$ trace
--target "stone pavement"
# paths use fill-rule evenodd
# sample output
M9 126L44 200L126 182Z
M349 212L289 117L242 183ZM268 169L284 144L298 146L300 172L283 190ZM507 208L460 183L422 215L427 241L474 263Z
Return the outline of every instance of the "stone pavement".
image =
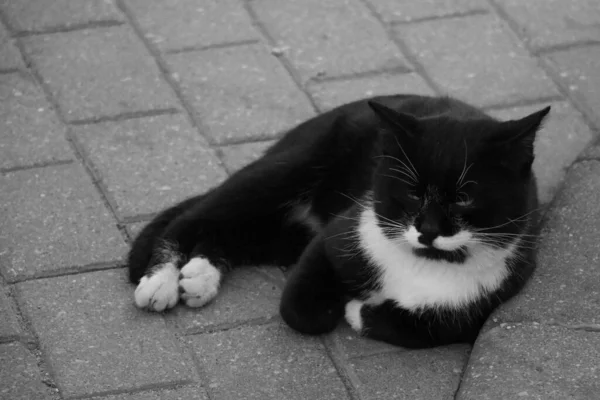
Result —
M600 145L593 146L600 127L600 8L595 0L57 0L0 0L0 399L96 398L101 399L522 399L595 399L600 391L600 206ZM535 168L541 181L540 195L549 212L545 213L538 271L523 294L493 314L473 349L461 345L413 352L358 338L345 326L323 338L304 338L283 326L276 313L284 276L278 268L250 268L234 272L217 300L203 310L178 309L162 316L135 309L121 260L134 233L162 207L218 184L232 172L257 156L281 131L316 113L363 96L399 92L438 94L449 93L482 106L501 118L521 116L551 103L552 116L538 139Z

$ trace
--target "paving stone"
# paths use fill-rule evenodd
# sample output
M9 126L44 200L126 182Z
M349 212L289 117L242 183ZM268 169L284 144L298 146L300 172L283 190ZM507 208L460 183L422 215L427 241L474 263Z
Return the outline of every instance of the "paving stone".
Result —
M103 181L116 202L119 213L128 216L158 212L180 200L207 190L219 183L227 176L217 157L204 140L183 115L164 115L154 117L133 119L117 122L110 122L76 127L74 131L83 144L90 158L100 173Z
M538 179L538 190L541 203L547 204L551 201L562 182L569 166L576 160L578 156L586 147L593 137L593 133L586 124L581 114L568 103L564 102L551 103L552 110L536 139L535 148L536 159L534 163L534 170ZM545 103L534 106L522 107L492 112L493 115L503 120L522 118L549 105Z
M254 0L251 5L285 54L299 72L304 80L316 77L343 75L383 69L407 68L408 63L386 34L384 29L374 18L366 7L358 1L350 0L311 0L282 2L277 0Z
M24 345L18 342L4 344L0 344L0 378L0 398L9 400L53 399L58 398L57 394L42 382L42 378L35 358Z
M406 22L417 19L446 16L459 13L464 13L482 10L486 10L488 7L485 0L368 0L384 21L389 22L401 21Z
M517 399L556 400L572 399L577 400L586 400L596 398L600 388L600 369L597 364L600 357L600 335L596 332L588 332L577 330L571 330L560 327L528 323L529 324L509 324L495 328L479 337L471 356L470 361L457 396L456 400L494 400Z
M344 322L340 322L333 334L334 340L339 343L341 349L347 358L351 359L353 358L378 354L403 351L404 349L400 347L388 344L387 343L366 338L359 335L354 331Z
M12 299L9 295L9 288L0 284L0 321L3 321L0 325L0 342L16 339L22 332L17 315L15 306ZM0 388L0 394L3 392Z
M252 138L271 138L280 132L314 115L307 98L294 84L292 80L276 58L269 53L263 45L258 44L240 47L212 49L199 52L188 52L171 55L167 57L176 78L180 80L184 94L208 129L208 133L218 144L233 139L240 140Z
M26 74L12 73L0 76L0 148L0 168L4 168L43 163L52 161L72 159L72 153L66 140L65 129L59 121L51 106L46 101L42 91Z
M265 141L263 142L256 142L233 145L222 147L219 150L223 157L223 161L230 172L238 170L255 160L261 157L267 149L275 143L274 141Z
M415 73L397 75L383 74L375 76L356 78L349 80L338 80L312 84L308 88L320 110L324 111L349 102L369 97L380 95L387 95L403 93L407 93L429 95L435 94L422 77Z
M212 400L242 399L290 399L333 399L338 400L347 398L344 386L320 341L313 337L301 336L285 326L278 324L239 328L216 333L194 336L187 339L199 362L202 371L207 378L207 389Z
M360 382L358 389L362 399L369 400L389 399L416 400L452 400L460 382L463 369L468 359L468 346L460 346L442 347L433 349L415 350L381 354L352 360L350 364L355 370Z
M582 99L587 106L588 114L593 120L598 128L600 125L600 93L597 89L600 85L600 46L590 46L592 47L579 48L553 53L547 56L552 66L559 72L560 78L564 80L572 95L576 96Z
M57 269L118 260L126 249L123 239L116 227L114 221L85 172L79 165L72 164L38 169L22 170L0 175L0 212L4 217L0 242L5 251L0 253L0 264L8 280L18 279L51 272Z
M123 269L97 272L30 281L18 284L20 301L40 341L42 349L54 372L58 386L65 397L88 395L100 392L139 388L144 386L178 382L195 378L194 366L179 346L177 340L167 327L160 315L148 313L136 308L133 302L133 287L128 283Z
M93 400L191 400L189 399L198 400L209 400L206 392L200 385L193 387L187 387L172 389L148 391L133 393L125 393L117 395L97 397L90 398Z
M580 156L580 159L600 159L600 144L597 139L593 144L589 146L584 150Z
M498 19L490 15L438 20L408 25L395 26L395 33L404 40L434 80L446 91L478 106L509 103L526 99L534 99L558 94L554 85L541 69L537 67L535 60L529 56L519 41L509 33Z
M241 2L236 0L125 0L127 4L134 14L148 38L160 49L167 50L206 46L260 38Z
M1 23L0 25L0 71L5 70L16 68L20 68L24 67L24 65L19 50L15 47L14 43L6 29Z
M227 325L234 326L245 321L261 319L265 320L277 316L281 291L280 285L283 281L283 274L275 267L270 267L268 273L275 274L278 280L272 279L258 268L254 267L238 268L228 274L218 295L213 301L202 308L177 307L167 316L169 321L180 329L187 330L202 330L219 325Z
M584 41L600 41L600 31L598 27L600 23L600 9L597 0L496 0L501 5L512 20L516 22L520 31L529 43L536 49L552 46L569 44Z
M171 89L161 78L158 68L152 58L129 27L100 28L48 35L38 35L22 39L26 50L30 55L52 93L58 102L63 113L68 120L86 119L161 108L170 108L178 106Z
M41 0L21 0L17 1L5 0L0 3L0 7L14 30L23 31L33 31L37 32L58 27L65 27L101 21L119 21L124 19L110 0L55 0L51 1Z
M128 233L129 233L130 237L135 238L141 231L143 227L147 225L149 221L142 221L144 222L139 222L127 224L126 228Z
M536 321L543 322L554 322L575 325L600 323L600 289L597 283L600 279L600 249L597 242L600 232L600 208L600 161L586 161L575 165L565 179L566 185L561 191L545 219L537 259L537 268L531 280L521 293L494 313L488 327L504 322Z

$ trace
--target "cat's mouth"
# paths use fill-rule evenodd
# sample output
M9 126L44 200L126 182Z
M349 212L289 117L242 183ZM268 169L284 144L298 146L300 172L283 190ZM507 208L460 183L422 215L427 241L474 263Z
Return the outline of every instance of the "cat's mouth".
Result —
M432 247L425 247L415 248L413 247L412 251L416 256L424 258L431 260L440 261L446 261L452 263L456 263L460 264L465 262L469 255L468 248L464 246L454 250L443 250Z

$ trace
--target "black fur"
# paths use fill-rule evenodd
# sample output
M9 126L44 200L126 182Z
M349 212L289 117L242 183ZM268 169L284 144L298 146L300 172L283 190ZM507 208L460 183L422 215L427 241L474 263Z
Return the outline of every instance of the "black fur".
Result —
M253 264L293 265L282 298L280 310L283 318L292 328L310 335L332 331L343 316L345 303L352 298L367 299L379 286L377 270L358 246L355 228L361 211L369 198L387 235L395 235L388 228L388 220L403 223L410 219L422 234L419 240L428 246L436 236L452 236L464 225L492 233L514 235L531 233L533 212L537 207L535 180L531 171L535 133L549 108L518 121L501 123L473 107L454 99L406 95L395 95L354 102L315 117L289 131L258 160L234 174L221 185L204 194L187 200L163 212L147 225L135 240L129 256L130 279L135 284L161 262L159 248L169 245L178 255L179 267L196 254L206 257L223 271L235 266ZM530 242L515 249L513 269L497 291L485 295L461 309L425 308L418 312L402 309L390 299L375 306L365 306L361 312L366 336L407 347L424 347L474 340L479 329L493 308L518 292L533 270L533 255ZM468 248L448 251L428 247L413 250L426 261L444 260L461 265L469 256ZM296 219L298 205L307 205L320 228L316 230ZM413 163L419 176L417 185L407 181L406 171L399 170L398 161ZM508 240L497 240L494 246L507 247ZM467 168L460 190L455 185ZM464 201L463 195L473 199L472 205Z

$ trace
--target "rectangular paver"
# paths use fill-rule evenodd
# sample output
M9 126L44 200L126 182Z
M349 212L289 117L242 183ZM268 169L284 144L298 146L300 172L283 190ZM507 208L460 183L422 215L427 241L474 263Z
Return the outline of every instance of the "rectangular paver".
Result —
M9 294L9 288L6 286L0 283L0 342L3 342L16 339L22 332L17 315L17 311L13 300Z
M368 0L384 21L388 22L393 21L399 21L406 22L418 19L447 16L454 14L486 10L488 7L486 0Z
M179 382L197 378L193 365L180 347L177 340L165 325L161 315L148 313L136 308L133 302L133 286L129 284L124 270L111 270L24 282L18 285L20 301L40 341L42 349L54 372L58 386L65 397L89 395L100 392L126 390L159 384Z
M18 171L0 175L0 213L3 217L0 238L3 251L0 255L0 265L9 280L49 273L58 269L119 260L126 250L126 246L114 220L106 208L91 181L81 166L74 164Z
M586 400L596 398L600 389L600 370L598 366L600 355L600 335L596 332L575 331L560 327L529 323L522 324L507 324L497 327L481 336L476 344L456 399L461 400L529 399L558 400L570 399L577 400Z
M219 160L204 140L183 115L165 115L74 127L75 134L95 166L116 203L119 213L125 216L158 212L177 201L205 191L221 182L227 176L224 170L219 164Z
M234 0L126 0L126 3L141 26L147 38L162 50L175 50L184 48L205 46L256 39L259 39L259 34L252 24L249 16L243 6L243 1Z
M20 52L19 52L4 25L0 23L0 73L4 70L8 70L16 68L20 68L24 67Z
M73 158L69 145L66 139L65 128L60 122L55 112L45 98L43 92L30 77L20 73L0 75L0 168L6 168L43 163L61 160L68 160Z
M0 398L14 400L30 400L34 399L49 400L58 399L59 395L56 391L45 385L42 381L42 376L38 367L36 358L24 345L18 342L4 344L0 344Z
M419 60L433 79L447 92L480 106L510 103L526 99L535 99L559 94L554 85L544 72L527 53L520 42L513 36L495 16L483 15L432 21L408 25L400 25L396 27L396 34L404 41Z
M225 146L219 149L222 155L223 161L229 171L232 172L242 168L251 162L261 157L268 148L274 144L274 141L264 141L262 142L244 143L244 144Z
M259 137L269 138L313 115L313 111L304 93L297 88L287 72L281 65L275 56L271 55L262 44L213 49L169 55L167 59L172 71L179 80L186 99L191 103L197 116L208 129L206 133L218 143Z
M387 35L384 29L359 0L312 0L298 1L256 0L249 3L281 48L286 49L285 53L304 80L316 77L344 75L374 70L407 68L408 63Z
M13 30L38 32L54 28L67 28L71 26L103 21L119 21L123 19L121 14L117 10L112 1L102 0L54 0L50 1L42 0L5 0L0 3L0 8L5 14Z
M162 389L132 393L125 393L116 395L97 397L92 398L91 400L209 400L209 399L204 388L199 385L195 386L172 389Z
M80 120L153 109L179 107L171 88L162 79L155 62L129 27L100 28L24 38L23 42L36 67L58 102L63 113L68 120Z
M568 168L591 141L593 137L593 133L579 112L566 102L551 103L552 109L536 139L535 146L535 153L534 170L538 179L538 191L541 204L547 204L551 201L562 182ZM545 103L534 106L521 107L493 112L493 115L503 120L518 119L537 111L549 104Z
M188 341L206 377L210 398L214 400L242 399L277 400L333 399L338 400L347 399L346 390L334 367L321 343L318 339L298 335L285 326L277 324L263 326L247 327L220 332L189 337Z

